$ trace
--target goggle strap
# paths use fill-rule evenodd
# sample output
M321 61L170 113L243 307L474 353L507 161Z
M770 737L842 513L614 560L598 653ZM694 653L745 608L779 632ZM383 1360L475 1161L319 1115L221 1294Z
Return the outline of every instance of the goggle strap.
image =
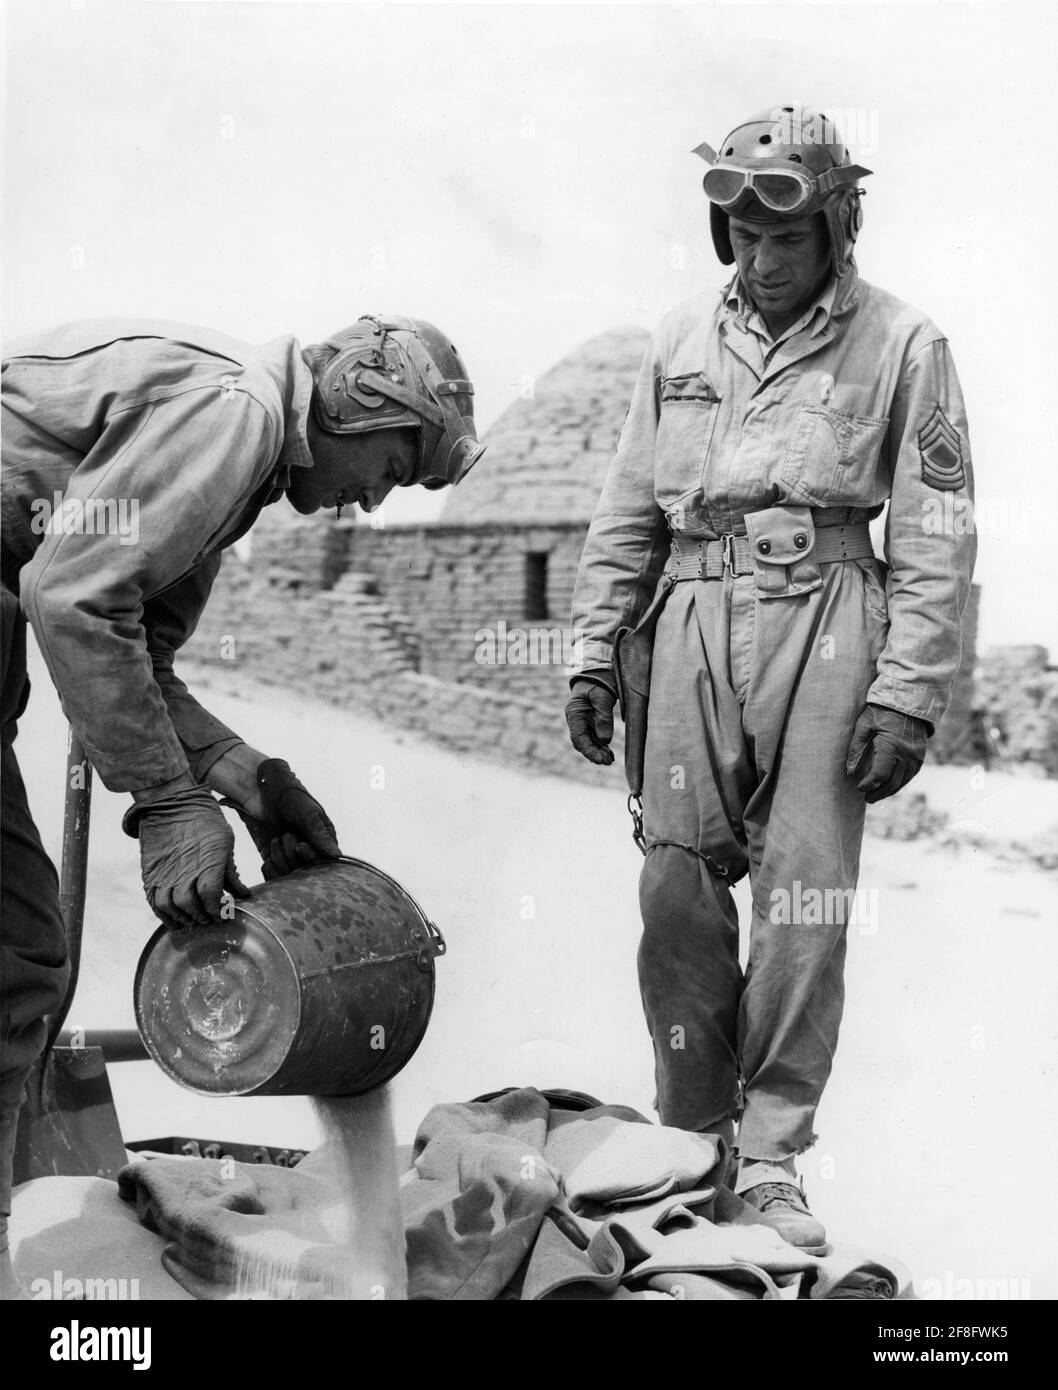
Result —
M400 403L440 428L445 423L441 409L425 400L418 394L390 378L370 368L365 368L356 373L356 378L377 393Z
M824 194L844 186L872 173L872 171L858 165L847 165L833 168L815 177L818 191Z

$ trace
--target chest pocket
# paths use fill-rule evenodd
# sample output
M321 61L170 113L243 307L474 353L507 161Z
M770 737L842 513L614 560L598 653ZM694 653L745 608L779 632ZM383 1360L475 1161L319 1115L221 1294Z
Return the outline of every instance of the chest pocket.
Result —
M801 407L795 433L782 465L781 478L796 496L815 506L868 505L875 483L875 474L889 426L889 419L858 416L820 404L804 403Z
M660 506L665 507L698 491L702 485L721 400L702 372L662 379L659 419L655 453L655 496Z

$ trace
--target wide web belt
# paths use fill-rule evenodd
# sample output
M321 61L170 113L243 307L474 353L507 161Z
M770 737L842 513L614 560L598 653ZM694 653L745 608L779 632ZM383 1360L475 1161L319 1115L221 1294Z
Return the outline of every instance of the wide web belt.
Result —
M675 581L722 578L727 571L735 576L752 574L756 565L752 540L745 534L729 533L716 538L691 537L672 533L672 554L665 567L665 575ZM818 563L830 563L872 557L874 553L867 522L816 527L810 557ZM806 549L808 549L808 536L806 531Z

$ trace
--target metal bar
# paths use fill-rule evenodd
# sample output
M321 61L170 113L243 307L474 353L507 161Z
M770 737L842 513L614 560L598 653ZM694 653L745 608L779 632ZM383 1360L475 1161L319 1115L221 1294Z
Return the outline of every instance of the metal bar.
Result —
M306 981L338 974L350 970L355 970L368 967L388 964L404 960L418 959L422 948L418 948L386 955L360 959L350 962L321 968L303 973L301 978Z
M150 1056L136 1029L119 1029L101 1028L66 1030L59 1035L58 1046L80 1048L96 1047L100 1048L107 1063L150 1060Z
M49 1017L45 1057L55 1044L72 1004L79 977L85 904L91 801L92 769L83 746L71 727L68 734L67 774L60 879L60 905L67 941L70 975L66 993L58 1011Z

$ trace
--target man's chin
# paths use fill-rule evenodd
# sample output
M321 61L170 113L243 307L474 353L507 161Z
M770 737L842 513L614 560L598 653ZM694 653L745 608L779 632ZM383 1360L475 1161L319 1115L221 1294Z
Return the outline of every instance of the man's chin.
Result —
M322 500L298 498L288 489L286 495L290 504L299 514L309 515L321 510Z

